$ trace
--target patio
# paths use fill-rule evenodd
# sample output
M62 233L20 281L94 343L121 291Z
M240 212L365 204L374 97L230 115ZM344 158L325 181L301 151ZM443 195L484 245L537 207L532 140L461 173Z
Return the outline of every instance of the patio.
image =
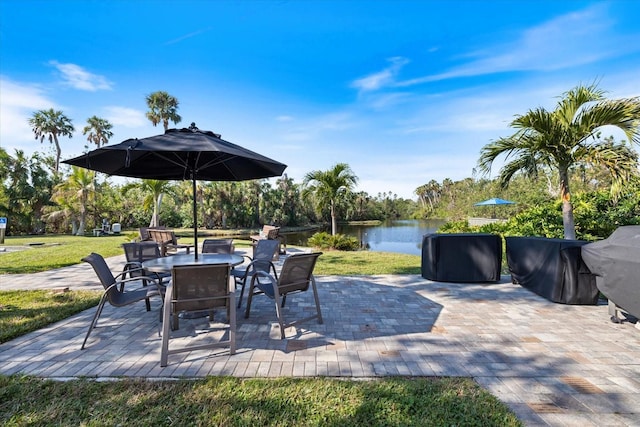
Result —
M107 305L84 351L80 347L95 308L49 327L0 345L0 374L20 373L51 378L97 377L195 378L210 375L229 375L241 377L320 376L367 378L392 375L415 376L469 376L510 406L527 425L640 425L640 331L630 323L610 323L606 305L582 306L554 304L509 281L507 276L498 284L465 284L432 282L417 275L386 275L382 276L317 276L324 325L312 320L286 332L287 340L280 340L273 301L264 297L254 299L250 319L244 319L245 300L238 314L237 355L230 356L227 349L194 352L170 356L168 367L160 368L160 338L158 334L159 299L152 301L152 312L145 312L143 303L116 309ZM49 287L98 288L98 282L88 264L30 275L0 276L0 289ZM290 297L284 314L305 312L312 306L311 292ZM202 326L206 319L181 320L181 333L188 334ZM124 264L124 256L107 259L116 272Z

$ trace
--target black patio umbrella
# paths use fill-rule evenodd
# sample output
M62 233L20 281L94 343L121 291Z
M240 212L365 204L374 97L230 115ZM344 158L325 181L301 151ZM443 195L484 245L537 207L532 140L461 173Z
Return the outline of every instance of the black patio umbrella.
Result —
M62 162L111 175L147 179L172 180L191 180L193 184L193 208L195 251L195 257L198 258L196 180L215 181L238 181L273 177L282 175L286 165L222 139L221 135L208 131L200 131L193 122L189 128L177 129L169 129L163 134L140 139L128 139L118 144L101 147L75 158Z

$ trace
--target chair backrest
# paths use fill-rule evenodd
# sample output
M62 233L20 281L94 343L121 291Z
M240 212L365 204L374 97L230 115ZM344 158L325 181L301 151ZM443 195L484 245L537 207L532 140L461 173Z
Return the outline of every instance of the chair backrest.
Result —
M118 288L118 286L112 286L117 282L103 257L99 254L95 253L91 253L91 254L83 258L82 261L89 263L93 268L105 290L107 291L107 299L111 305L118 306L124 305L123 293Z
M271 261L275 255L278 250L279 242L278 240L270 240L264 239L262 240L258 240L254 248L253 255L253 261L257 261L262 260Z
M233 239L204 239L201 253L208 253L229 254L233 253Z
M267 239L273 240L278 238L280 227L268 225L264 225L262 231L262 235Z
M89 263L93 268L105 290L109 288L113 284L116 282L115 278L112 273L103 257L99 254L95 253L91 253L91 254L83 258L82 257L82 261Z
M161 257L160 250L157 243L152 241L145 241L143 242L131 242L122 244L127 262L136 262L141 263L148 260Z
M278 283L278 289L281 294L298 291L306 291L310 283L317 259L323 253L319 252L309 253L295 254L286 258L279 276Z
M230 266L226 264L214 264L210 265L190 265L174 266L172 270L172 283L173 289L172 298L172 302L174 309L174 313L184 310L189 311L195 311L211 309L215 307L225 306L230 292L229 283Z
M140 241L145 241L152 240L149 231L150 227L140 227L139 230ZM163 226L158 226L160 227L156 227L153 229L165 229L165 227Z
M148 232L151 239L152 240L160 244L166 243L177 244L177 238L173 230L159 229L147 229Z

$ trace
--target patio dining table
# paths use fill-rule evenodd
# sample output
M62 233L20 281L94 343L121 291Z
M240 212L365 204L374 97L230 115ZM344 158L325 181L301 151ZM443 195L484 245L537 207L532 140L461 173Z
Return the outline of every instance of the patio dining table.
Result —
M199 254L197 260L194 254L178 254L180 255L167 256L145 261L142 263L142 267L147 271L160 273L165 272L171 272L173 266L182 265L201 265L224 264L228 264L233 267L241 264L245 261L242 256L235 254Z
M227 264L232 267L244 263L244 257L234 254L215 254L199 254L197 259L194 254L184 254L162 257L144 261L142 264L143 269L150 272L163 273L170 272L174 266L183 266L188 265L192 266L201 265L210 265ZM208 311L190 312L180 313L183 318L192 318L207 317ZM229 290L234 289L234 282L230 279Z

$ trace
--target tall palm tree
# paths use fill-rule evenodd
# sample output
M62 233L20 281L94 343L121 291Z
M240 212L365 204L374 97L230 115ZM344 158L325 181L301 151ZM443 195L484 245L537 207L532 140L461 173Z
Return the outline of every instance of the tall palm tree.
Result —
M559 175L563 217L564 235L566 239L576 239L575 226L569 181L571 168L580 164L588 164L602 166L608 169L613 181L612 190L619 189L631 174L638 174L637 155L629 146L623 143L613 143L599 139L601 127L609 125L621 129L632 143L640 144L640 97L611 100L606 99L603 92L594 84L588 86L578 86L565 93L553 111L537 108L515 118L510 126L518 130L513 135L493 141L482 148L479 163L480 170L486 173L490 171L492 163L501 155L505 155L507 161L502 168L499 180L504 189L515 174L521 171L530 177L537 176L539 170L548 169L557 171Z
M35 135L35 139L40 139L41 144L46 137L50 143L55 143L56 153L55 172L59 172L59 167L61 152L58 136L68 136L70 139L75 130L70 119L64 115L62 111L57 111L52 108L48 110L40 110L34 113L28 121Z
M77 206L79 209L75 212L79 212L79 224L75 234L81 236L85 234L87 208L90 197L95 194L95 172L84 168L72 166L70 176L64 181L56 186L56 191L54 198L59 201L63 200L67 203L76 201L77 205L73 206L73 212Z
M153 214L150 222L149 227L157 227L160 225L159 214L164 194L172 192L172 186L171 181L150 179L142 179L142 187L144 191L148 192L147 198L143 201L143 205L146 209L152 205L153 207Z
M305 175L303 183L305 187L303 191L303 196L308 197L312 195L317 205L322 210L329 206L332 226L332 235L337 234L337 218L336 207L340 202L348 200L350 194L359 180L346 163L338 163L332 168L326 171L322 171L318 170L309 172Z
M83 136L88 134L87 139L88 141L95 144L98 148L102 145L107 145L113 134L111 130L113 126L108 120L100 118L94 115L87 120L87 125L83 129Z
M179 123L182 119L180 115L177 114L178 105L179 103L177 99L164 91L158 91L151 94L146 97L146 102L149 108L149 112L146 113L146 116L156 127L158 123L162 122L165 132L169 126L169 121L171 121L175 124Z

